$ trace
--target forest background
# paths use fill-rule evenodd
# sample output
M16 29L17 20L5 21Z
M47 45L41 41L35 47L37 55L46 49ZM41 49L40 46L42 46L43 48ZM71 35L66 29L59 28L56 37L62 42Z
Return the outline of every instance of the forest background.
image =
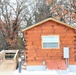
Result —
M76 27L76 0L12 0L14 1L10 0L0 0L0 50L13 49L24 49L24 44L25 46L22 32L22 28L23 30L24 28L34 24L41 21L42 20L47 19L45 18L50 18L50 17L63 22L70 25L74 27Z

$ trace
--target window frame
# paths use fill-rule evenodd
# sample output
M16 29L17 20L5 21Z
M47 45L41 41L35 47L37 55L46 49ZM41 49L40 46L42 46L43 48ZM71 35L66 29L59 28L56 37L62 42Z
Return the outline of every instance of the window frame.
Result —
M42 49L59 49L60 47L60 39L59 35L43 35L42 38ZM43 45L43 37L44 37L46 36L50 37L48 36L55 36L59 37L58 40L58 47L56 48L50 48L52 47L44 48Z

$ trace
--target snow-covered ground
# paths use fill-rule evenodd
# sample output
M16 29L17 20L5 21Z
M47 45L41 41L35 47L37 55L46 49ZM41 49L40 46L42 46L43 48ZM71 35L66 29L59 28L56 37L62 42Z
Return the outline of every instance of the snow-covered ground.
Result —
M40 71L32 71L22 70L20 74L18 71L19 70L17 70L13 72L13 75L76 75L76 72L69 72L69 70L65 71L59 71L61 70L55 71L57 70L52 70Z

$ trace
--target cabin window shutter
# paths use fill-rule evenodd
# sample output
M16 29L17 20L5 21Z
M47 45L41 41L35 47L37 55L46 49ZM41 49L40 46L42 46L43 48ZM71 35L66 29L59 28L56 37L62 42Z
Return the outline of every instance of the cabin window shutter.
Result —
M59 36L42 36L42 47L45 48L59 48Z

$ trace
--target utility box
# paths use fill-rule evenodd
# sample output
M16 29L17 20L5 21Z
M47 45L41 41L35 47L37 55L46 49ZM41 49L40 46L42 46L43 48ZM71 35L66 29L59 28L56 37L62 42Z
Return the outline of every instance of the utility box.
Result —
M64 47L63 50L63 54L64 58L69 58L69 47Z

